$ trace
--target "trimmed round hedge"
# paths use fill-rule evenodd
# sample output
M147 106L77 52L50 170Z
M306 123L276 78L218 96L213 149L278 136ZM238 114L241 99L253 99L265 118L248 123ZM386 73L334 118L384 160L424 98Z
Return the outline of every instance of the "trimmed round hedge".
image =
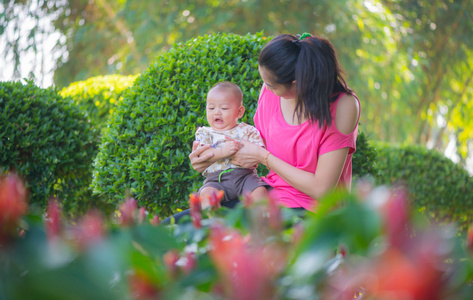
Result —
M162 55L137 79L132 87L125 91L123 100L109 120L108 126L103 134L100 149L95 161L93 183L94 191L111 203L121 200L127 192L139 201L140 205L162 216L168 216L178 209L187 208L188 195L199 188L203 181L202 176L193 170L188 159L196 128L206 124L205 109L205 99L207 91L217 82L226 80L234 82L240 86L244 94L245 115L241 120L252 125L262 81L258 73L257 64L258 55L269 39L259 33L254 35L217 34L201 36L182 44L178 44Z
M360 130L356 142L356 150L352 158L352 166L353 178L372 177L376 177L378 170L376 166L376 162L378 155L375 149L371 144L368 139L365 133Z
M114 74L116 75L97 76L89 78L87 80L75 82L64 88L59 93L64 97L69 96L73 98L79 107L83 109L86 113L86 115L96 128L101 129L107 122L115 107L122 99L122 94L124 90L133 84L138 75L131 75L127 76Z
M92 163L97 150L95 142L97 138L97 133L85 116L76 106L72 99L60 97L55 89L41 89L29 81L24 84L20 82L0 82L0 173L16 172L24 179L29 190L29 202L44 209L50 197L56 197L63 201L65 210L70 211L80 210L80 206L89 206L88 189L91 179Z
M466 229L473 221L473 179L464 168L448 159L440 152L417 146L394 147L387 144L378 143L376 147L378 153L377 166L379 172L376 177L377 183L389 185L401 182L408 187L413 205L418 209L427 213L433 220L445 222L457 221L461 229Z

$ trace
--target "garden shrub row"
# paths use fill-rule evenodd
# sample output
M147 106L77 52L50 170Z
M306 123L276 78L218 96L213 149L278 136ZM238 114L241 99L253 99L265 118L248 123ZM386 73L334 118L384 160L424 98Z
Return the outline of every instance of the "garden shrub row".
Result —
M70 96L85 111L88 118L99 130L105 125L108 120L109 115L113 113L114 108L122 101L122 94L125 89L132 85L138 75L131 75L127 76L121 75L108 75L104 76L100 76L92 77L86 80L75 82L64 88L59 93L64 97Z
M473 222L473 179L463 167L453 162L437 151L418 146L391 146L387 144L378 143L375 147L378 153L376 165L379 172L376 177L377 184L388 184L403 183L408 186L413 205L421 211L425 211L427 215L438 221L456 221L463 230Z
M262 82L257 69L257 61L260 51L269 39L260 33L253 35L218 34L201 36L177 45L162 55L135 81L133 86L124 92L123 100L109 120L108 127L103 134L100 150L95 161L93 184L94 191L113 203L123 199L124 194L128 193L136 198L142 206L165 217L178 209L187 208L187 198L190 193L197 190L203 180L200 174L192 170L188 158L196 128L206 124L205 109L205 99L207 91L217 82L226 80L239 84L244 94L244 104L247 109L242 121L251 124ZM355 166L354 173L363 175L372 172L372 165L375 155L366 143L366 138L362 134L359 140L365 144L355 153L355 157L363 156L365 152L369 152L364 163Z
M96 144L98 133L89 122L83 113L75 104L71 98L63 98L52 88L44 89L37 87L31 82L0 82L0 174L14 171L24 179L29 190L29 200L32 205L43 209L50 197L56 197L64 201L64 208L69 211L82 211L90 207L93 203L93 198L89 188L92 173L91 165L97 150Z

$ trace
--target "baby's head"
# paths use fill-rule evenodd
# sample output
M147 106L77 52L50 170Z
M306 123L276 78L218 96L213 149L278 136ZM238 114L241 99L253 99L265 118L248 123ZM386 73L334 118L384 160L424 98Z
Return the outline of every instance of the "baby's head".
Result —
M240 88L236 84L225 81L223 82L219 82L210 89L207 95L207 101L206 112L208 123L212 129L220 131L229 130L237 126L238 120L243 116L245 109L243 105L243 94Z

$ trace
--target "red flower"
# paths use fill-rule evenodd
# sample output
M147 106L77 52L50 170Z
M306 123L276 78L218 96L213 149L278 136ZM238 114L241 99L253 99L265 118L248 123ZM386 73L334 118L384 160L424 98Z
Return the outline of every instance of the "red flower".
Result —
M0 242L14 235L20 217L26 213L27 209L25 188L23 183L19 177L13 174L0 178Z
M339 248L339 253L343 258L346 257L347 253L347 249L345 245L340 245Z
M189 198L190 212L191 219L193 223L193 224L196 228L200 228L202 227L201 223L202 217L201 210L202 212L201 205L201 200L198 194L196 193L192 193Z
M378 256L357 265L348 266L331 279L327 286L330 291L323 299L352 299L356 291L360 291L369 299L393 299L406 300L410 299L427 300L434 300L441 299L444 286L448 269L445 263L446 257L439 249L445 249L444 241L433 232L417 232L416 237L406 242L403 248L390 247Z
M73 228L73 233L79 249L83 250L91 245L100 241L104 238L105 234L103 220L101 214L97 212L93 211L88 213L82 218L77 227Z
M226 298L239 300L250 299L268 299L272 298L274 291L272 284L272 276L276 270L280 270L280 261L285 261L280 254L283 253L271 248L261 248L251 249L243 237L238 232L226 229L221 225L215 225L211 228L210 237L210 249L209 254L215 265L220 275L226 296Z
M200 212L201 210L201 201L200 196L196 193L192 193L189 197L189 201L190 209L196 212Z
M195 253L191 252L190 252L186 254L184 258L185 258L184 262L182 266L182 270L183 270L185 274L189 274L195 267L196 266L196 262Z
M154 226L158 226L160 224L160 220L158 216L159 215L155 215L151 218L150 223L150 224Z
M282 219L280 207L277 205L275 199L271 197L268 198L269 214L269 223L270 227L274 229L279 230L282 228Z
M142 207L139 209L138 218L138 224L144 223L143 222L146 218L147 212L144 207Z
M431 253L420 253L415 257L409 257L394 249L390 249L385 252L378 262L377 266L373 266L373 270L376 277L376 281L368 284L370 294L376 299L382 299L390 295L397 295L396 299L420 299L431 300L440 299L442 283L442 271L438 268L443 262L433 255L434 248Z
M52 242L58 238L60 234L61 230L61 209L56 199L50 199L49 203L48 203L45 222L47 236L49 241Z
M387 236L389 241L392 246L398 247L402 247L409 238L409 210L407 194L406 190L403 188L398 188L391 191L391 196L388 200L384 205L382 209L382 213L384 217Z
M245 191L242 196L243 200L242 198L243 205L245 208L249 208L254 202L254 200L249 193Z
M129 198L124 201L126 202L121 203L119 207L120 215L120 224L126 226L130 226L134 224L136 211L138 208L138 206L135 199L133 198Z
M137 271L128 277L128 281L132 298L135 299L156 299L158 295L159 290L149 277L149 276L142 272Z
M202 223L201 225L202 218L202 214L200 212L196 213L192 213L192 210L191 212L191 219L194 226L194 227L198 228L202 228Z
M472 225L469 230L467 234L467 247L472 254L473 252L473 225Z
M210 195L209 203L212 209L212 210L216 210L216 209L220 208L220 202L224 195L224 191L223 190L219 190L218 193L214 192L213 192L211 196Z
M170 250L163 255L163 262L166 268L167 268L171 275L171 277L175 277L177 275L178 271L178 267L176 264L180 257L179 252L176 250Z

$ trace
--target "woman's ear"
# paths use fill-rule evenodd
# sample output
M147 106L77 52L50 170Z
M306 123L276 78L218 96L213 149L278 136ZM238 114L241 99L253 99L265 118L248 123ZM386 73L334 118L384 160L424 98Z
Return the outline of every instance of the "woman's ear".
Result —
M290 88L291 94L292 92L295 96L296 94L296 82L295 79L292 83L291 87Z

